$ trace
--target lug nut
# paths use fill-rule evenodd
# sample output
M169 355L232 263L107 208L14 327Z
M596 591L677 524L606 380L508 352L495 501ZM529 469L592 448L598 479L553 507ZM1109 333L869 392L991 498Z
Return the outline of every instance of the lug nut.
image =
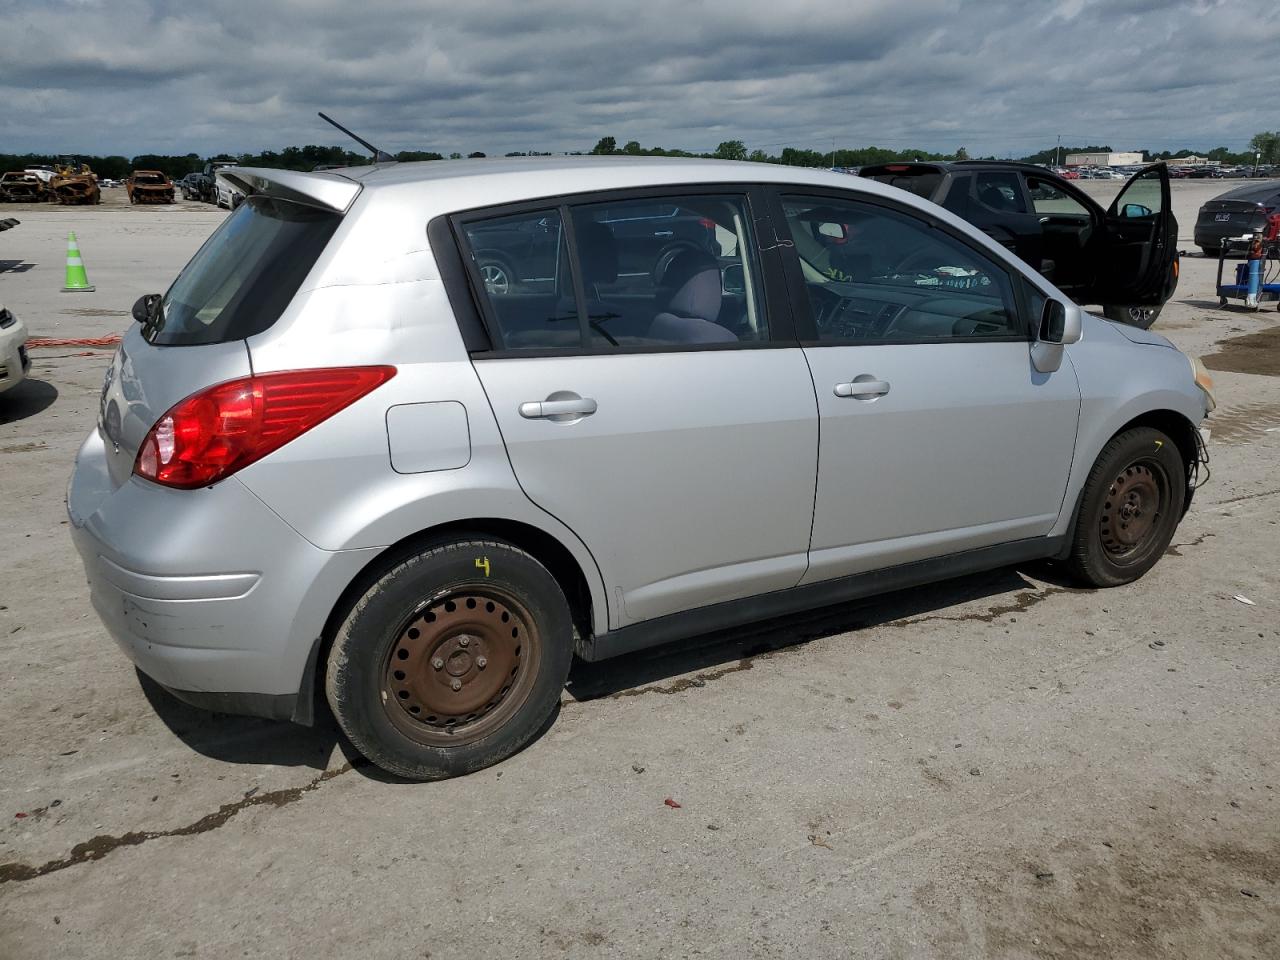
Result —
M487 665L487 659L484 657L478 657L476 660L476 665L479 669L483 670Z
M438 671L442 669L444 665L444 661L439 658L435 658L432 662L433 668Z
M460 690L462 685L460 679L454 679L451 684L452 690L456 692Z
M458 645L463 648L469 647L469 637L463 636L458 639Z

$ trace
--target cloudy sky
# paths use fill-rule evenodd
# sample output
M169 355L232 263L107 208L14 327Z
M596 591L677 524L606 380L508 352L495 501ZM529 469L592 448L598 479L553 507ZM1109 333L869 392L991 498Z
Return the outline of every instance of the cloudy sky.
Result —
M0 152L169 153L247 152L344 139L315 116L322 109L388 151L588 150L601 136L701 151L733 138L775 154L784 146L876 145L1020 155L1055 143L1105 142L1116 148L1226 145L1241 150L1253 132L1280 127L1272 95L1280 36L1280 2L1269 0L649 0L182 0L0 0Z

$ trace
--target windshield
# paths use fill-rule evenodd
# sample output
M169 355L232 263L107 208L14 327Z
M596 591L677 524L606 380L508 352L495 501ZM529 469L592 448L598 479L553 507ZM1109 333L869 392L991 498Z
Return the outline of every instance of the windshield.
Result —
M209 238L170 287L162 302L162 323L150 329L148 339L156 345L201 345L243 339L265 331L279 318L341 221L341 215L284 200L255 196L243 203Z

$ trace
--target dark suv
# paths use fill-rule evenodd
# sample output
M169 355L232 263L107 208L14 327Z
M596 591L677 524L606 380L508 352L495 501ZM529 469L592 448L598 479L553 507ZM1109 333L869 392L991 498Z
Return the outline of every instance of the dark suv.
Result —
M1132 176L1106 211L1071 183L1044 168L1029 164L992 161L960 161L920 163L894 163L863 167L860 175L910 191L937 203L976 226L1016 254L1080 304L1101 304L1108 319L1149 328L1176 287L1178 277L1177 226L1170 203L1169 173L1164 163L1147 166Z

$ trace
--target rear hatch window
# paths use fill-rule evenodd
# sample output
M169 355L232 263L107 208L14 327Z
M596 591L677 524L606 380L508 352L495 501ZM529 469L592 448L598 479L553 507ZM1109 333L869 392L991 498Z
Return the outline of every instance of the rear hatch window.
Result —
M182 271L162 300L163 322L148 329L147 340L158 346L204 345L245 339L267 330L284 311L341 221L340 214L289 201L253 195L223 222Z
M860 172L861 176L905 190L930 200L943 179L943 171L937 167L926 165L900 164L885 164L873 166L863 167Z

